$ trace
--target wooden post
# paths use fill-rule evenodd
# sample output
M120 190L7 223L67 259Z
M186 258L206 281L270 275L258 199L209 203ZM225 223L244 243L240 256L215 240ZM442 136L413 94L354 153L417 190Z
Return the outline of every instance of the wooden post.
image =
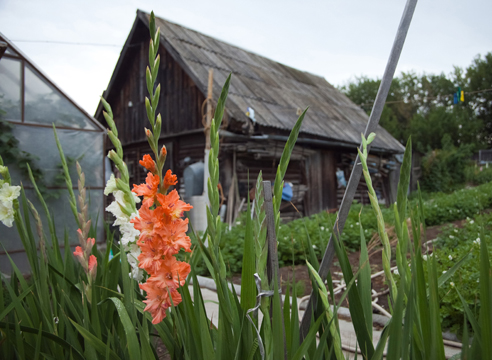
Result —
M277 285L279 290L281 289L278 260L277 241L275 230L275 219L273 207L271 183L270 181L263 181L264 206L265 210L267 231L267 243L268 247L267 264L267 277L271 289L274 289L274 285L273 281L277 281ZM282 324L284 343L284 358L287 359L286 338L284 320L282 316ZM270 318L272 321L272 305L270 308Z

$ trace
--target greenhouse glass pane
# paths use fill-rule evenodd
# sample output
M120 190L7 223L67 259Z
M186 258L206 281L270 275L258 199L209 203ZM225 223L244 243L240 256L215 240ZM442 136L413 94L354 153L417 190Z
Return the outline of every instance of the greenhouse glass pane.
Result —
M53 123L58 126L69 127L80 129L97 129L95 125L77 108L56 89L44 79L33 69L29 66L25 66L25 122L38 123L51 125Z
M57 129L57 133L69 167L72 183L76 187L78 178L76 170L75 161L79 162L85 175L86 182L86 187L104 187L104 182L103 163L105 158L104 153L104 133L80 131L76 130ZM66 187L63 175L60 158L54 136L53 129L26 125L18 125L13 129L13 133L19 142L19 149L32 155L36 158L33 163L36 168L42 170L45 186L50 187ZM14 164L11 168L11 175L15 181L27 181L26 174L21 172Z
M0 62L0 118L13 121L21 121L21 61L4 57Z
M51 215L54 219L58 243L63 246L64 242L65 230L67 231L69 242L72 248L78 244L78 240L76 232L78 227L68 201L68 192L66 191L57 199L48 194L54 190L47 190L47 194L49 198L46 202ZM23 273L29 272L29 266L22 242L18 234L15 224L10 229L2 225L2 230L1 241L7 252L12 253L12 258ZM105 243L103 221L103 190L89 190L87 193L87 201L89 201L89 215L92 220L92 225L99 224L94 235L97 243ZM46 215L34 191L30 189L26 189L26 197L31 201L38 212L41 218L48 245L52 242ZM5 255L0 255L0 271L9 274L11 269L8 259ZM39 238L35 235L35 241L38 242ZM78 191L75 191L75 196L78 196Z

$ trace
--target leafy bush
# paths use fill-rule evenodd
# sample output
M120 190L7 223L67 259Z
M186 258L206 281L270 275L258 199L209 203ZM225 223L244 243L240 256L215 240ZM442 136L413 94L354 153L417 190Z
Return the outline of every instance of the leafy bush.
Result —
M466 301L478 321L478 315L480 312L480 297L478 293L479 281L480 274L479 263L480 241L486 241L489 249L489 258L492 258L492 236L489 234L492 227L492 213L487 215L479 216L474 219L468 219L464 228L460 229L452 226L447 227L439 237L434 249L432 256L436 258L438 274L442 274L449 269L460 259L470 252L470 259L463 264L453 275L450 282L443 285L439 292L441 300L440 311L443 327L457 333L462 334L463 330L463 315L464 309L458 294L452 287L455 286Z
M424 207L426 222L429 226L441 224L457 220L476 216L479 212L492 206L492 182L491 182L472 188L462 189L449 194L438 193L433 195L433 199L424 202Z
M478 167L474 165L466 168L465 172L466 182L476 185L484 184L484 183L492 181L492 166L488 167L482 167L484 166Z
M428 191L438 191L449 192L455 190L461 184L465 183L465 171L466 165L470 162L469 158L471 155L471 146L462 144L459 148L452 145L450 135L445 135L442 140L443 144L442 150L437 149L430 152L422 159L422 174L421 185L423 190Z

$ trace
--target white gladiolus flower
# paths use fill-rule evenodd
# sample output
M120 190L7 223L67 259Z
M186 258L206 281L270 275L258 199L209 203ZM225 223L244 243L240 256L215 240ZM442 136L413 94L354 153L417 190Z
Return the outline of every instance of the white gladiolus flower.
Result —
M117 188L114 174L111 174L110 178L108 181L104 190L104 194L107 196L112 193L118 190L118 188Z
M129 222L126 222L120 226L120 231L122 235L121 240L120 238L120 243L125 246L136 241L136 237L137 239L140 235L140 232L134 228L134 224Z
M8 227L12 227L14 220L14 213L13 202L19 197L21 188L18 186L12 186L7 183L2 181L0 188L0 221Z
M131 244L125 248L127 249L125 250L129 251L128 256L128 260L130 265L135 266L138 264L138 257L141 253L141 251L140 247L136 244Z
M114 215L116 219L113 225L118 226L128 221L128 216L122 212L121 208L117 201L113 201L110 205L106 207L106 210Z
M0 188L0 202L2 203L10 201L13 201L19 197L21 188L20 186L12 186L7 183L3 183L1 187Z
M129 275L135 280L139 282L143 281L143 269L138 268L138 256L140 255L141 251L138 245L136 244L129 244L131 245L125 247L125 251L129 251L127 254L128 264L132 267L132 271Z
M138 267L132 267L132 270L130 274L128 275L138 282L142 282L144 276L143 275L143 269L142 269Z
M13 226L14 216L14 212L13 205L12 201L0 201L0 221L5 225L8 227L12 227Z

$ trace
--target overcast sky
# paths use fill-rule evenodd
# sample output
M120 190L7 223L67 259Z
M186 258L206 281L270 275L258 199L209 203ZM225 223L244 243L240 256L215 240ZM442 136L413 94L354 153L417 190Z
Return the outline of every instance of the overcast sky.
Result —
M153 9L156 15L299 69L321 75L334 85L342 85L358 76L364 75L374 78L382 76L406 1L396 0L279 1L275 0L223 1L178 1L88 0L82 1L62 0L0 0L0 31L11 40L46 74L63 90L91 114L95 112L100 96L108 83L122 48L134 21L137 8L149 12ZM492 0L422 0L418 3L396 73L413 70L419 73L451 73L454 65L467 67L476 55L492 51ZM27 40L106 44L115 46L66 45L41 42L23 42Z

